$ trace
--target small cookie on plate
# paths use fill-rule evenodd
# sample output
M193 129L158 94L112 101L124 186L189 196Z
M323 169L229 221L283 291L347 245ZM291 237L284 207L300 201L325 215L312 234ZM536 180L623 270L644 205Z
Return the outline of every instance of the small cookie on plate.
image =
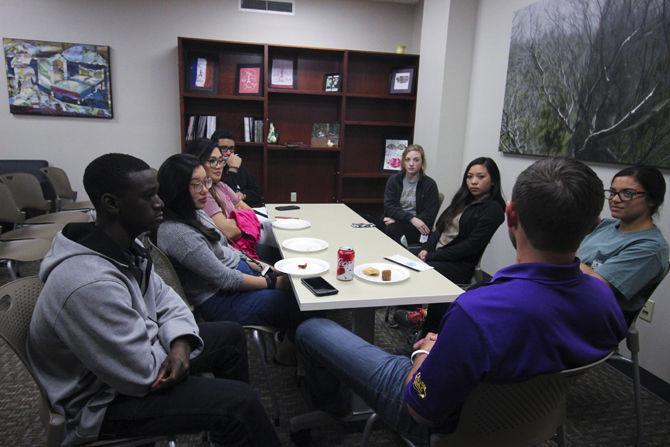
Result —
M386 269L381 272L382 276L382 281L390 281L391 279L392 274L392 270L388 269Z
M378 276L380 272L379 270L373 267L368 267L362 270L363 273L368 276Z

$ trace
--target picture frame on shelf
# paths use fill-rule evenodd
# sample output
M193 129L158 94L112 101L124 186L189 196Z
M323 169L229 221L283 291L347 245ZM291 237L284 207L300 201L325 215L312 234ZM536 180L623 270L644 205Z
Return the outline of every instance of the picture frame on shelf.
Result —
M310 145L311 147L322 148L338 148L339 146L340 123L313 123Z
M329 73L324 76L324 92L340 92L341 86L341 73Z
M293 89L297 88L297 72L296 61L294 58L286 57L277 57L271 61L270 88L276 88Z
M415 71L415 67L406 67L404 68L399 68L391 70L389 92L391 94L409 94L413 93Z
M263 84L263 75L262 64L238 64L236 72L236 83L235 81L236 88L235 93L238 95L246 95L259 96L263 94L262 86Z
M219 70L217 54L207 53L194 53L189 55L187 67L187 90L197 92L202 91L216 94L218 90Z
M397 172L401 170L402 162L402 153L407 148L410 143L409 139L392 137L384 139L384 156L382 164L382 171L387 172Z

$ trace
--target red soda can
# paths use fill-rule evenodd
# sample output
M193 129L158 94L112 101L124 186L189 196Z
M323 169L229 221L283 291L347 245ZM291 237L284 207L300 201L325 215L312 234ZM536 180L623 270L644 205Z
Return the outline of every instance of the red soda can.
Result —
M338 258L337 261L337 279L344 281L349 281L353 280L354 260L355 256L355 252L353 248L348 246L340 247L337 253Z

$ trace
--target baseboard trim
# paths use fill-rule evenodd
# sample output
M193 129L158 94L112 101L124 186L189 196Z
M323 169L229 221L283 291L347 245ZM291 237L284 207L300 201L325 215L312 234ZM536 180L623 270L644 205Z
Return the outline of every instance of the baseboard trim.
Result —
M666 402L670 403L670 383L666 382L662 379L658 377L641 367L640 368L640 382L643 387L665 400ZM614 360L608 360L608 364L614 367L632 379L633 375L633 369L632 364L626 362Z

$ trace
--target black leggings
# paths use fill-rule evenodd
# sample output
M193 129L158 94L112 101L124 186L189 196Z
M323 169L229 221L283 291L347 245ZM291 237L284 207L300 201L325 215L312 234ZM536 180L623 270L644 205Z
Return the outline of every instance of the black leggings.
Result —
M419 242L420 235L421 235L417 228L409 221L396 221L395 223L382 227L384 232L395 241L399 243L403 235L405 235L407 240L408 244L415 244Z

